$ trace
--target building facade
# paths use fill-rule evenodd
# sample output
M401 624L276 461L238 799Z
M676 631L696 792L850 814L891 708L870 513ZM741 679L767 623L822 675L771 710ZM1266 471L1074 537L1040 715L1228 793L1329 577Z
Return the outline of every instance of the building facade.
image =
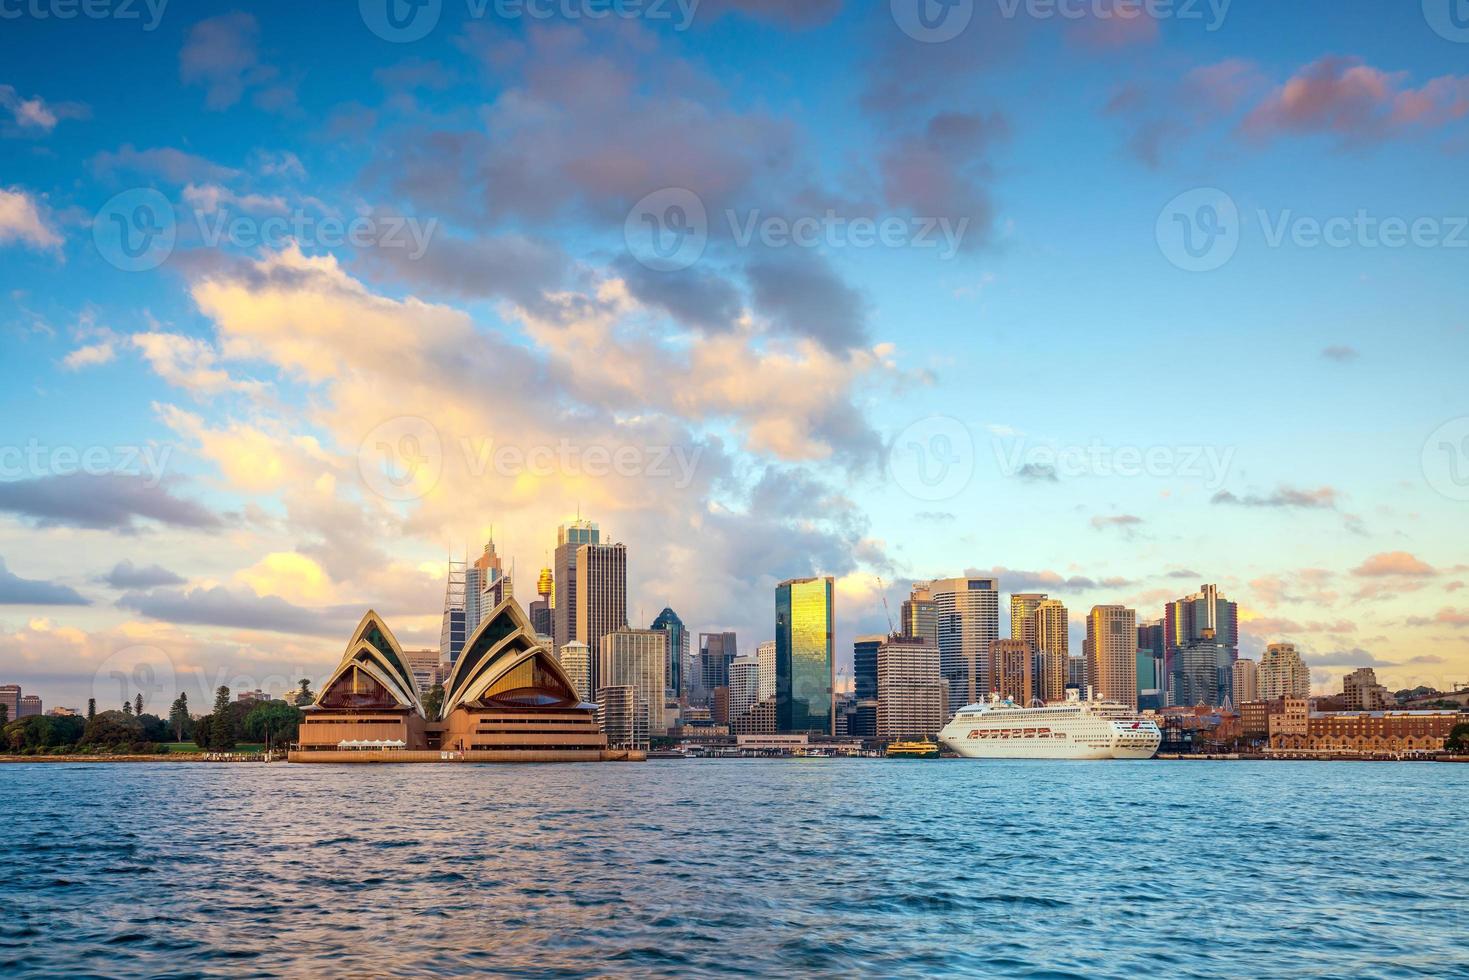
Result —
M932 582L929 587L938 612L937 626L942 675L948 684L948 711L951 716L966 705L981 701L990 689L989 662L990 644L999 638L999 582L992 578L951 578Z
M668 632L656 629L634 629L625 627L607 633L601 638L600 661L596 674L604 688L633 687L639 700L647 705L644 710L648 733L659 736L667 734L668 728L664 713L667 681ZM599 687L599 704L602 699Z
M688 695L685 667L689 660L690 641L688 632L682 620L671 608L665 607L651 625L652 629L665 631L668 635L668 655L667 674L670 694L676 700Z
M591 687L591 660L590 651L586 644L573 640L561 646L557 654L557 658L574 690L583 702L595 701L596 693Z
M1343 678L1343 690L1346 710L1351 711L1385 711L1396 706L1396 700L1384 686L1378 683L1375 671L1371 667L1354 670Z
M760 687L759 700L764 701L774 701L776 694L776 681L777 677L776 660L776 645L774 640L761 642L757 648L757 659L759 663L759 681Z
M729 719L733 730L737 721L750 712L759 702L759 661L755 655L746 654L737 658L730 664L729 707Z
M882 639L876 652L877 686L875 737L882 740L932 739L947 721L947 690L941 673L938 649L926 639L894 635Z
M583 545L595 545L600 543L600 528L596 523L578 518L575 522L560 526L557 533L557 543L553 556L553 581L556 588L555 600L552 605L552 635L557 648L574 639L587 640L576 635L577 619L577 583L576 570L578 549Z
M707 701L716 688L729 686L729 666L738 655L738 642L735 632L701 633L699 637L699 674L698 693L700 701Z
M835 733L834 579L830 576L784 581L776 587L776 678L777 728L782 733Z
M1201 692L1213 691L1216 698L1201 703L1218 704L1229 685L1232 665L1239 655L1238 604L1220 595L1217 586L1206 584L1196 593L1171 602L1166 606L1164 619L1165 671L1169 685L1170 704L1191 705L1200 703ZM1203 662L1206 644L1215 657L1214 678L1210 680ZM1190 645L1193 649L1190 661L1193 666L1186 672L1180 655Z
M19 713L20 703L22 696L22 689L19 685L9 684L0 686L0 705L5 708L5 719L12 721L20 717Z
M878 648L886 638L880 635L870 635L856 638L853 647L853 667L854 697L858 700L878 698L877 656Z
M996 640L991 645L992 691L1023 706L1030 706L1034 697L1033 674L1033 656L1032 641L1012 638Z
M20 699L18 711L18 718L24 718L43 715L42 699L35 695L23 695Z
M1275 643L1269 645L1261 659L1258 670L1258 691L1260 699L1268 701L1284 697L1295 698L1307 698L1310 692L1310 670L1304 663L1295 645L1291 643Z
M932 596L931 582L917 582L912 584L909 598L902 603L900 630L902 634L929 641L937 648L938 642L938 607Z
M1344 712L1309 712L1304 730L1272 731L1269 748L1275 752L1343 755L1408 754L1435 754L1444 752L1444 743L1461 716L1456 711L1348 711Z
M594 652L601 650L602 636L628 626L626 581L627 553L625 545L619 544L583 544L578 549L576 559L576 626L573 638L585 643ZM602 684L599 672L600 659L593 657L591 683L594 690Z
M1119 605L1094 606L1088 618L1084 654L1087 665L1087 681L1097 697L1137 708L1137 632L1135 611Z
M1231 691L1233 702L1236 706L1259 700L1258 665L1253 659L1243 658L1236 661L1233 666Z

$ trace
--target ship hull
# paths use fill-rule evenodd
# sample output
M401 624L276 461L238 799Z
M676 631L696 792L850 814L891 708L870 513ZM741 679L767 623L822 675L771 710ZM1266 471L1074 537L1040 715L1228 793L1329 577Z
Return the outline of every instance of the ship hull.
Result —
M1153 758L1161 745L1161 733L1153 721L1103 714L1092 706L1076 704L1060 708L1016 709L962 711L939 734L940 741L951 751L964 758L979 759L1092 760L1143 760Z

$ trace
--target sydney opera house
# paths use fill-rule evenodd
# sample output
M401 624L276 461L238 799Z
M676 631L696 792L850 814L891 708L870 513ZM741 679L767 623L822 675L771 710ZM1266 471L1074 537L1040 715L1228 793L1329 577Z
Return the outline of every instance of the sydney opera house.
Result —
M387 624L370 610L356 628L339 665L305 712L292 762L565 762L641 760L643 753L609 749L597 722L595 705L584 703L553 654L539 643L522 608L510 597L492 611L467 640L444 686L444 700L438 711L430 716L402 648Z

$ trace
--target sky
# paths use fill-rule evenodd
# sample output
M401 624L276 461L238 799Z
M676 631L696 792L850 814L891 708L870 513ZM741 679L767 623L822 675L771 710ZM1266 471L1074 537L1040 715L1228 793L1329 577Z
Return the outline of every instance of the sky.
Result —
M773 636L775 583L791 577L835 576L838 660L849 670L853 637L882 631L914 580L979 572L1068 603L1077 653L1087 609L1122 602L1146 620L1207 582L1241 604L1242 656L1294 641L1324 693L1360 665L1394 688L1469 682L1469 315L1469 200L1469 21L1454 3L1058 0L366 0L353 4L0 1L0 677L54 705L115 704L130 690L206 703L215 685L276 691L328 674L365 609L380 611L407 647L437 646L447 556L475 555L492 534L527 601L561 524L580 514L629 547L629 620L644 627L669 605L693 632L734 629L745 649Z

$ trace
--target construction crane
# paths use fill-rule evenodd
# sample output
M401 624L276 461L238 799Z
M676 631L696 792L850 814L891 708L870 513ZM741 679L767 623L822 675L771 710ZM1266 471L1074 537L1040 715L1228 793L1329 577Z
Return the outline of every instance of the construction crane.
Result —
M876 576L882 600L884 610L888 623L890 635L896 635L896 630L892 618L884 584L880 576Z

